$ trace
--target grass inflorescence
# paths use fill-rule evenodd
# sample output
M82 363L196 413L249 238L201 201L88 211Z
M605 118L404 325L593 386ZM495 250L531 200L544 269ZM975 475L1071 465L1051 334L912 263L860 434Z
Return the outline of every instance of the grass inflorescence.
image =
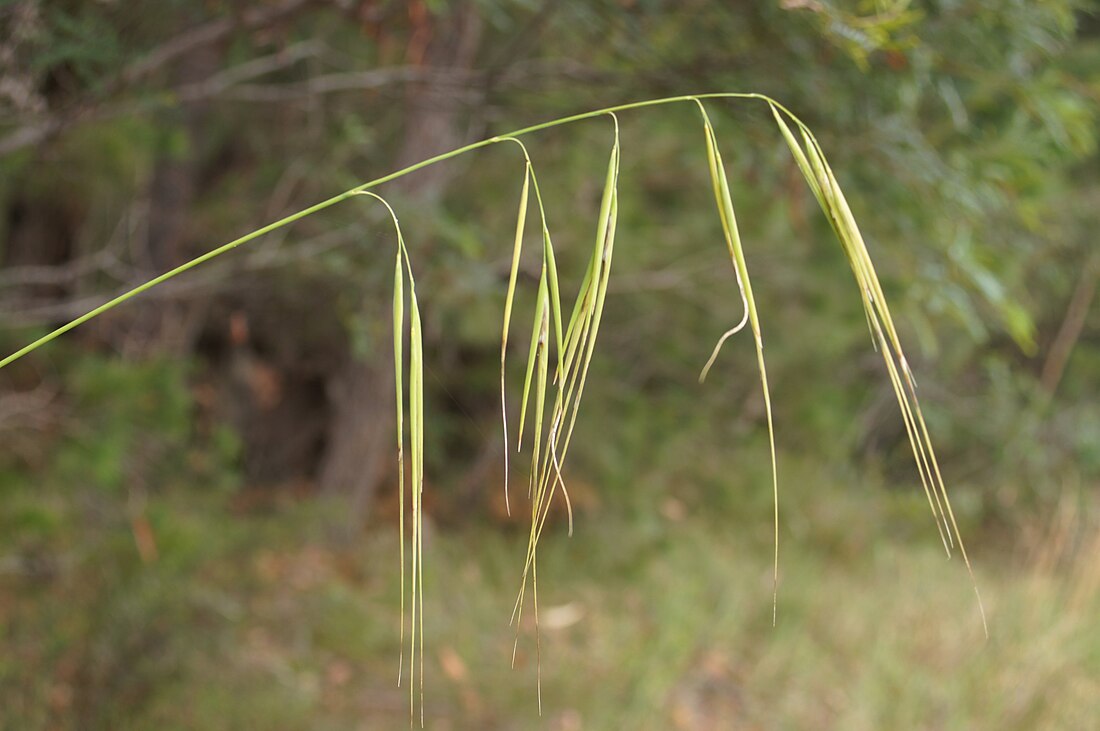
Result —
M744 310L740 323L721 336L699 379L705 379L726 339L748 325L753 333L767 420L772 476L774 538L772 620L775 624L779 584L779 491L774 428L759 318L718 139L703 101L718 99L756 100L766 103L798 167L832 227L855 276L875 347L881 352L900 410L928 503L948 556L957 547L971 576L984 627L985 613L916 393L916 386L867 248L844 195L813 133L792 113L772 98L752 93L717 93L652 99L564 117L472 143L363 184L251 232L121 294L0 360L0 369L76 327L147 290L254 239L351 198L365 194L383 203L392 219L397 237L394 277L393 324L400 515L401 603L399 681L405 676L404 647L409 649L410 722L419 696L421 725L424 699L424 607L423 492L425 439L423 330L412 265L395 210L373 189L422 168L498 143L516 143L524 156L523 177L503 317L501 344L501 409L505 448L505 501L510 512L506 359L530 199L533 191L539 217L542 261L535 302L516 441L521 450L528 425L531 433L531 462L528 489L530 525L521 581L511 617L518 627L529 591L535 628L536 654L540 656L537 567L538 547L554 498L564 499L572 528L572 511L562 471L578 415L606 301L617 228L620 145L617 112L673 103L696 104L703 121L707 164L720 222ZM531 157L520 136L604 115L611 118L614 132L591 252L568 319L563 318L562 291L548 219ZM410 462L409 507L411 514L411 536L406 536L405 457ZM409 344L407 367L404 347L406 331ZM541 710L541 666L539 662L539 704ZM409 450L406 456L406 408Z

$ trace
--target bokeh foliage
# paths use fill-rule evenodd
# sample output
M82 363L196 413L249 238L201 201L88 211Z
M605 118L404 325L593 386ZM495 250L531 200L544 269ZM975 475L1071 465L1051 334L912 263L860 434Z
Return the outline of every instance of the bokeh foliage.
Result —
M1100 336L1093 291L1100 196L1100 16L1087 0L786 0L745 4L702 0L484 1L457 3L478 19L472 61L452 71L431 66L425 38L448 37L456 11L446 2L157 2L155 11L128 3L13 0L0 10L0 348L6 354L91 301L159 271L144 248L159 171L176 164L192 171L179 253L191 255L397 166L413 116L433 113L406 102L416 84L439 84L462 137L477 138L576 111L670 93L739 90L769 93L798 113L818 134L862 224L916 372L924 407L967 531L992 547L1068 500L1086 513L1100 477L1100 409L1094 407ZM119 728L148 692L121 677L162 689L143 713L164 723L188 688L207 683L193 724L309 726L343 641L376 688L377 652L395 654L396 631L384 623L397 599L382 567L324 554L321 587L297 617L262 588L289 564L319 560L290 529L326 506L290 506L317 475L271 490L250 472L273 449L230 404L302 383L301 400L323 402L334 365L350 353L367 363L386 362L392 230L382 210L348 203L238 252L161 299L151 299L0 374L0 555L6 568L0 595L6 663L0 667L0 702L19 696L22 727L41 727L79 708L83 727ZM617 261L574 457L590 537L578 548L551 549L547 572L575 570L610 644L611 616L676 578L687 594L761 619L768 591L758 587L768 536L767 446L750 339L730 341L705 387L694 381L717 336L741 315L713 210L696 112L687 106L623 115ZM764 107L712 107L733 190L765 329L781 462L792 461L783 530L841 562L886 539L933 537L908 497L918 488L886 376L870 345L849 269ZM501 474L479 472L477 456L498 439L498 336L522 161L510 144L453 162L438 196L396 186L388 191L417 264L427 359L427 417L437 449L426 455L432 520L455 530L438 550L470 551L505 576L477 576L487 598L512 590L517 567L490 563L502 547L490 494L501 489ZM605 123L592 122L529 139L564 280L579 281L599 200L609 138ZM786 636L751 647L773 678L810 662L877 668L859 676L877 699L896 693L908 666L932 689L938 662L923 646L860 656L866 633L832 654ZM929 555L903 542L863 567L867 575L817 577L836 565L790 551L791 573L811 587L789 599L792 615L821 613L814 591L851 590L866 599L860 611L918 614L901 586L889 607L846 582L880 581L892 554L934 593ZM646 718L649 691L664 699L691 644L664 636L657 666L615 686L613 697ZM1071 544L1063 564L1033 579L1074 627L1092 604L1067 600L1061 584L1092 575ZM714 617L670 598L639 620L638 633L683 621L685 635L712 631ZM198 322L186 348L144 334L144 313L179 307ZM228 27L206 59L188 53L149 65L183 29ZM304 407L265 418L303 436L307 467L327 417ZM1095 638L1085 638L1063 709L1079 708L1095 672ZM218 641L273 665L238 669L231 692L217 684ZM712 546L751 558L738 570L751 600L714 594L726 568ZM1008 723L1074 723L1038 692ZM516 310L533 311L539 262L524 258ZM884 703L862 718L899 726L921 715ZM18 243L29 219L47 222L36 260ZM987 578L1016 602L1018 586L997 583L1021 564L987 565ZM521 383L527 333L515 334L510 380ZM857 493L890 528L865 534ZM483 597L465 609L507 637ZM257 348L246 352L229 323L241 312ZM672 542L670 524L700 530L699 546ZM367 540L389 540L381 504ZM271 694L267 672L306 695ZM723 544L725 525L745 526L745 543ZM241 618L254 609L265 617L258 640ZM745 662L723 659L716 674L748 674ZM550 682L551 692L584 693L564 676ZM140 553L144 530L155 536L156 560ZM1026 560L1047 571L1046 554L1031 545ZM382 604L363 631L362 600ZM994 669L966 665L973 688ZM754 698L770 697L757 676L744 683ZM590 723L611 711L581 700ZM807 708L828 708L830 694L822 688ZM465 709L460 683L446 702ZM788 698L790 718L812 713ZM972 719L990 711L970 696ZM944 707L963 701L938 690Z

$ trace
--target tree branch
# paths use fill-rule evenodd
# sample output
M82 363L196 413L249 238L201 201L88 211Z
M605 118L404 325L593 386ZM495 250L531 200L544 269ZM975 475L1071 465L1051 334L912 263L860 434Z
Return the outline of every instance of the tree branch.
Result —
M16 129L0 139L0 157L10 154L85 123L144 113L157 108L197 103L214 98L240 102L281 103L352 91L370 90L418 82L430 82L437 88L445 88L461 95L482 87L485 73L480 71L412 66L401 66L321 75L304 81L278 84L242 83L290 66L319 52L320 48L315 42L303 42L278 53L256 59L218 73L202 81L184 85L138 100L103 106L75 114L53 114ZM551 62L518 63L500 78L500 86L526 85L534 81L562 78L588 83L605 82L609 77L568 59Z
M361 227L357 224L326 232L283 248L261 247L235 261L216 262L202 274L183 281L170 282L150 294L149 298L168 300L194 296L195 292L208 292L221 286L228 281L236 282L240 273L275 269L291 263L307 261L325 252L358 240L362 232ZM61 301L31 301L14 297L0 301L1 308L5 313L3 328L35 327L74 317L130 289L133 284L122 284L112 293L94 295ZM138 277L145 272L135 271L131 273Z
M202 45L207 45L224 39L231 33L240 29L250 30L269 25L302 9L314 0L285 0L278 4L268 7L246 9L237 17L222 18L208 22L183 33L156 48L142 59L130 65L120 75L115 87L127 86L153 73L172 61Z
M266 26L285 18L307 6L315 0L285 0L274 6L246 9L236 17L220 18L203 24L169 40L126 68L106 86L105 96L111 96L162 68L169 63L201 46L220 41L238 29L250 30ZM37 144L81 122L118 116L118 109L103 112L99 105L77 102L73 108L54 112L39 120L20 127L0 138L0 156ZM250 66L252 62L241 66Z
M1100 256L1094 255L1086 262L1067 308L1063 321L1049 351L1041 372L1040 381L1041 386L1048 396L1053 396L1062 379L1066 366L1083 330L1088 313L1100 279Z

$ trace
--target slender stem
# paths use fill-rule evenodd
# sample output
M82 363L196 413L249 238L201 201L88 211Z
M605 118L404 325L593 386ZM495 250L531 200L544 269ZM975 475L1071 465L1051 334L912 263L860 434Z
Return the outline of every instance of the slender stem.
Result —
M756 99L775 105L789 114L788 110L767 96L755 93L724 92L666 97L619 105L560 118L482 140L435 156L355 187L262 227L212 250L139 285L80 316L0 360L0 368L4 367L78 326L108 311L151 288L255 239L333 206L355 195L429 166L499 142L506 138L519 136L600 116L614 112L681 102L693 102L705 98Z

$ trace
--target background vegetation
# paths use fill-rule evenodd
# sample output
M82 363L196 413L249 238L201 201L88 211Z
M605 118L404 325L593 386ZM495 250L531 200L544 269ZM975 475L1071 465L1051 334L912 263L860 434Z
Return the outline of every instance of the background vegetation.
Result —
M741 4L700 0L274 0L254 2L0 1L0 349L5 354L117 293L218 244L358 183L463 143L573 112L666 94L757 90L782 100L816 131L848 193L892 302L988 608L992 636L985 642L962 564L944 563L882 361L871 349L852 276L763 105L713 105L763 321L780 454L782 556L778 624L771 629L771 491L764 415L750 338L730 341L704 387L695 380L717 337L741 316L711 198L698 112L688 105L624 114L617 260L569 475L578 516L572 540L560 521L540 549L544 718L536 716L534 640L524 626L514 672L508 616L523 566L524 526L503 512L498 393L499 331L522 164L513 146L496 146L387 186L415 260L428 356L427 725L432 728L1015 728L1086 728L1100 710L1100 532L1098 528L1100 323L1094 297L1100 274L1095 232L1100 221L1100 6L1086 0L783 0ZM236 251L101 318L0 372L0 728L392 728L407 721L407 694L396 687L398 572L389 318L393 232L384 209L348 203ZM611 129L599 119L528 139L570 294L578 283L599 204ZM531 255L518 307L529 311L540 262ZM513 332L517 382L529 343Z

